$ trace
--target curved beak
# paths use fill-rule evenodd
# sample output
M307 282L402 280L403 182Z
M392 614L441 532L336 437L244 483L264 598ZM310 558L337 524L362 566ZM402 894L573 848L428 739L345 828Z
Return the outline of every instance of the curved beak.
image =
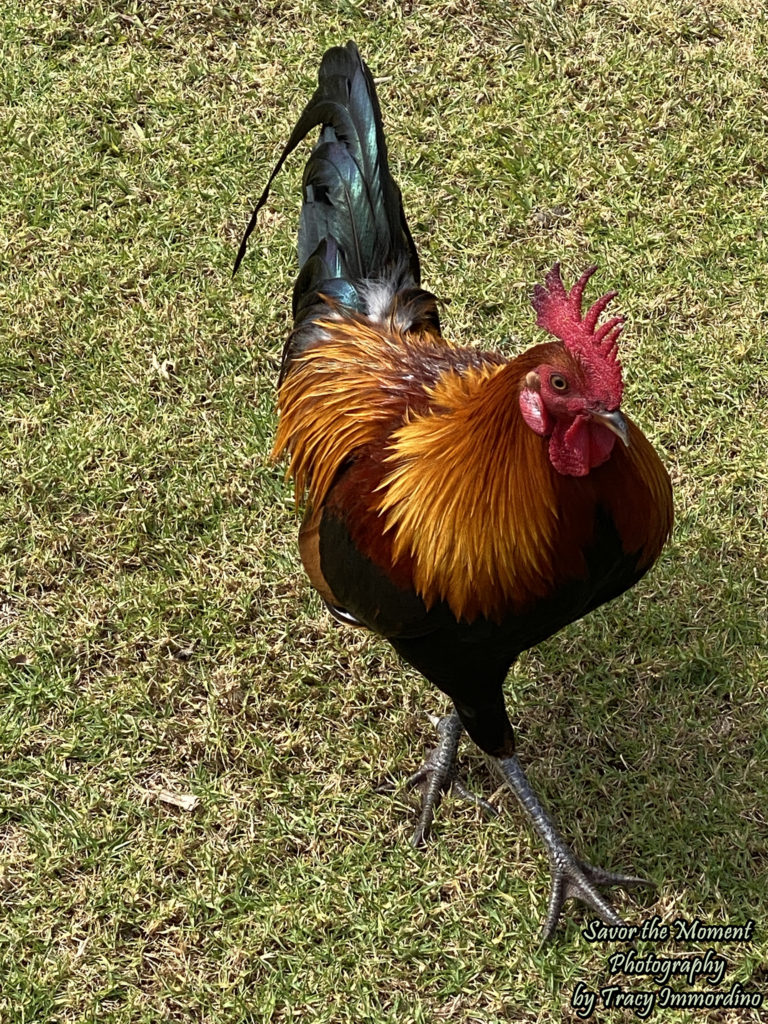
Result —
M625 446L629 448L630 442L629 428L625 419L619 410L610 411L603 409L592 409L589 414L591 418L613 432L617 436L621 439Z

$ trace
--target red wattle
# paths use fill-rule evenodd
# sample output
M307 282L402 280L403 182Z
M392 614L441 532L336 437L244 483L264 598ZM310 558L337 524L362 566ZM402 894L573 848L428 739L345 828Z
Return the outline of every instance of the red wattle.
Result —
M565 475L583 476L606 461L612 452L616 437L610 430L592 421L587 416L579 415L569 423L563 420L558 421L550 438L549 453L552 464L557 471Z

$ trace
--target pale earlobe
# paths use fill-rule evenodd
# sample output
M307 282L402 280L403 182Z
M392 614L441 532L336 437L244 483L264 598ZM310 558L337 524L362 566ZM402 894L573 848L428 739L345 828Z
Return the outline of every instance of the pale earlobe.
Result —
M547 436L551 434L554 427L554 421L545 408L539 391L524 387L520 394L519 401L521 412L526 423L534 432L541 436Z

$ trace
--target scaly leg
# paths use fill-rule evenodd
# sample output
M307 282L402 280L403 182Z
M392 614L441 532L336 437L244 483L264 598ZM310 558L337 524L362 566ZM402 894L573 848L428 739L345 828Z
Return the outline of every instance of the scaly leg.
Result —
M611 905L598 890L598 886L654 886L652 882L643 878L610 873L603 869L578 860L559 834L554 824L542 806L530 784L516 756L498 758L497 762L505 779L516 795L548 849L552 875L552 885L548 909L541 941L546 942L552 938L566 899L576 897L583 901L608 925L620 925L624 923Z
M407 781L408 788L419 788L423 795L423 804L419 819L410 844L416 848L423 846L428 838L435 812L443 793L453 789L464 799L481 807L489 814L497 815L498 811L487 801L471 793L457 777L456 756L461 735L464 729L456 712L438 719L433 719L438 731L438 744L430 753L422 766Z

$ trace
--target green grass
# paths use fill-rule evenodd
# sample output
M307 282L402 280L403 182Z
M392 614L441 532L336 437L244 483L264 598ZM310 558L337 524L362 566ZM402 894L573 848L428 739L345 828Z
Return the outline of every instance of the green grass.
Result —
M522 758L567 835L590 860L651 875L658 893L619 902L628 920L650 915L759 922L752 946L724 948L732 979L768 992L766 625L768 614L768 354L768 157L768 31L761 3L552 2L181 2L32 0L12 5L0 28L1 461L0 492L0 1019L17 1024L80 1022L543 1022L578 1019L568 1005L575 983L607 984L606 948L589 947L579 933L588 916L574 906L551 949L536 943L549 885L546 858L510 796L496 794L503 815L491 824L447 798L428 856L409 850L414 807L399 785L432 740L426 712L441 713L444 700L377 640L333 626L303 577L296 552L294 498L268 455L275 424L274 380L289 317L301 157L291 159L234 282L230 268L250 207L309 93L325 46L355 37L380 83L390 151L429 287L452 302L443 319L452 338L512 352L537 337L527 296L555 257L570 273L598 261L600 287L618 287L629 322L623 341L627 408L663 453L676 487L676 535L653 574L629 594L531 652L512 671L506 691ZM759 1021L758 1013L657 1012L659 1021ZM478 753L464 752L471 784L490 795L498 785ZM187 811L159 796L163 791L197 798ZM594 1020L635 1021L630 1012L598 1013Z

